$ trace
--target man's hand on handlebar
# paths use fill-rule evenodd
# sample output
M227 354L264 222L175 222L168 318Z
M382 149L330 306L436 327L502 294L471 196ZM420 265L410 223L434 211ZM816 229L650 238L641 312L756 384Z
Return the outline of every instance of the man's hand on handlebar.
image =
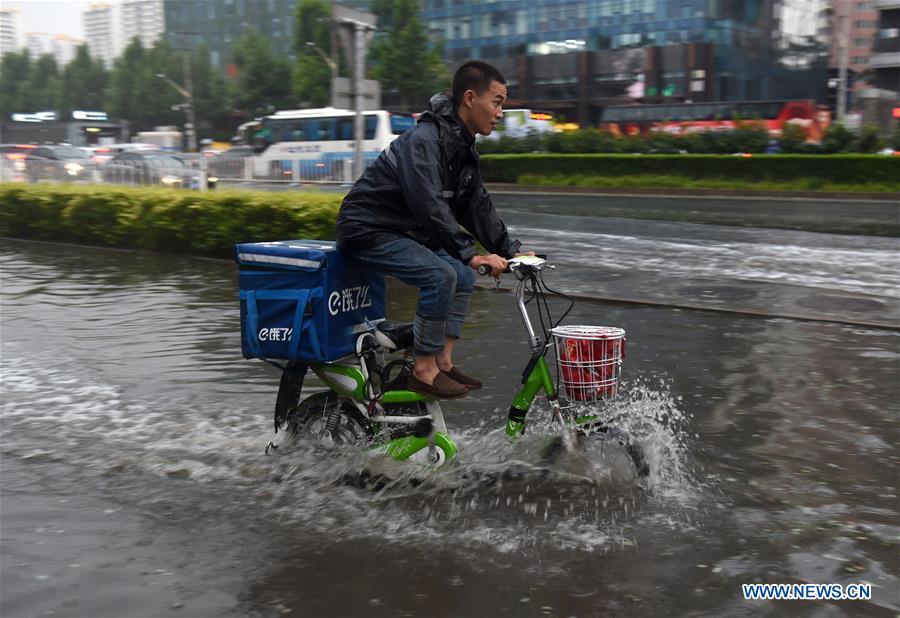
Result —
M508 261L504 258L494 253L489 255L475 255L469 262L469 266L481 274L486 274L488 268L492 277L499 278L502 273L508 269Z

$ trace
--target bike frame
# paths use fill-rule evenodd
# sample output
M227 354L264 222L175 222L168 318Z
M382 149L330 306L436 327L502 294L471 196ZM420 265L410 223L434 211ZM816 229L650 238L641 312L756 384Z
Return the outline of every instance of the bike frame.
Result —
M379 432L380 426L393 425L409 425L415 434L388 440L377 444L374 449L382 451L398 460L406 460L427 448L426 461L435 463L440 458L435 448L440 447L447 460L455 458L459 450L447 434L447 428L439 402L418 393L406 390L389 390L380 394L375 391L366 359L368 355L381 355L380 346L372 333L364 333L357 339L355 363L311 363L310 368L332 391L344 396ZM384 404L419 404L425 407L425 415L391 415L386 413Z

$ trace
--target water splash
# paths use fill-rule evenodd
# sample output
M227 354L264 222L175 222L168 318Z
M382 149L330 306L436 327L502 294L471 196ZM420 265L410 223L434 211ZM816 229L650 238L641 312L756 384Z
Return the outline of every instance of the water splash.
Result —
M631 464L605 452L583 451L549 465L539 459L540 448L558 431L547 424L547 409L535 408L527 435L512 445L495 422L505 414L500 410L459 433L451 431L460 448L460 461L437 472L354 448L307 444L283 445L274 457L263 456L269 415L224 404L214 411L178 399L131 400L128 393L103 381L103 376L59 358L24 357L14 344L4 345L2 358L3 434L0 444L4 455L24 459L48 457L105 475L147 474L174 482L202 483L224 488L272 513L274 517L339 538L376 536L390 542L439 542L476 550L487 545L500 552L564 550L610 551L627 545L640 522L666 520L671 526L691 526L688 505L699 498L691 470L685 417L665 383L625 382L619 400L608 403L603 412L643 444L652 468L647 488L638 487ZM128 489L140 499L140 484ZM48 440L48 427L56 438Z

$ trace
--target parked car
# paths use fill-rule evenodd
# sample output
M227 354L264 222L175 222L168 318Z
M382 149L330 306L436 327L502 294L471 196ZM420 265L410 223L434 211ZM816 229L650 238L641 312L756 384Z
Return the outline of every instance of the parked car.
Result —
M198 189L200 185L200 176L198 170L191 168L181 156L167 151L155 150L135 150L120 153L101 167L103 182L119 184L154 185Z
M29 151L24 158L27 177L31 183L47 180L57 182L90 181L95 165L86 152L80 148L67 145L39 145Z
M26 165L25 160L28 154L38 146L31 144L0 144L0 181L5 182L22 182L26 180Z

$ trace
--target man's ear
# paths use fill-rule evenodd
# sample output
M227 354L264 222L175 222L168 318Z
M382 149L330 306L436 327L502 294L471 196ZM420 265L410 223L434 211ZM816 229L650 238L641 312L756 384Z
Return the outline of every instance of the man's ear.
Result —
M463 96L463 102L467 107L472 108L474 104L474 100L476 96L475 92L472 90L466 90Z

